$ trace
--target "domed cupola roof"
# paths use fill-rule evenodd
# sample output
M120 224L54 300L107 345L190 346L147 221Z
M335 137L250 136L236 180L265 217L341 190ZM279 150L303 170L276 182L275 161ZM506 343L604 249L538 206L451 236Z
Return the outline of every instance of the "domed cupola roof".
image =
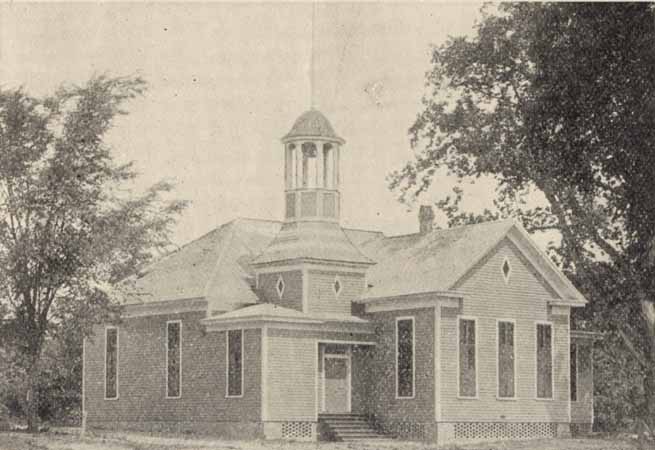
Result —
M311 109L298 117L289 133L282 138L282 142L286 143L290 141L304 138L309 139L321 139L336 142L340 144L346 143L343 139L336 134L328 119L318 110Z

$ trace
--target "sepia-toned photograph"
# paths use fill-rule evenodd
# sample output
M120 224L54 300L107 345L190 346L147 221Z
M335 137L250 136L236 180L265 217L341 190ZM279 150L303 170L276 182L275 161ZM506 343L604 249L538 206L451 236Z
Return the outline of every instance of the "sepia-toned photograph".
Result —
M0 450L655 450L655 3L573 2L314 2L0 2Z

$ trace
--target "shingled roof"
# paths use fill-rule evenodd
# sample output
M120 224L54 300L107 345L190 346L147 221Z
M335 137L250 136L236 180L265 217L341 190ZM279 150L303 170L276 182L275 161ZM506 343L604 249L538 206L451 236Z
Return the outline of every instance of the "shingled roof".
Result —
M390 237L374 231L344 229L345 235L362 253L376 263L367 270L367 280L370 287L364 294L361 301L426 292L447 291L506 236L510 235L519 240L527 255L562 295L563 300L572 304L584 304L585 300L569 281L536 247L522 229L511 220L505 220L430 232ZM211 312L226 312L261 302L254 289L254 275L251 264L274 239L282 227L282 222L253 219L237 219L221 226L147 267L130 284L133 288L127 304L135 304L197 298L207 300Z
M505 235L514 224L512 220L505 220L441 230L423 234L419 233L369 241L362 246L362 251L378 263L367 271L367 281L370 287L364 296L368 298L377 298L404 295L412 293L447 291L483 256Z
M364 301L429 292L449 292L456 294L453 290L458 282L481 260L506 238L512 241L560 296L562 303L574 306L582 306L587 303L584 297L565 276L535 244L522 227L511 219L507 219L422 233L371 240L362 245L362 251L378 263L367 271L367 282L369 287L360 300Z
M254 274L250 263L277 237L283 222L257 219L238 218L211 231L141 270L138 276L131 279L129 285L130 290L126 304L140 304L182 299L203 298L209 302L211 311L230 311L240 306L258 303L260 300L254 290ZM354 245L358 246L365 242L383 237L383 233L371 231L343 229L346 235Z

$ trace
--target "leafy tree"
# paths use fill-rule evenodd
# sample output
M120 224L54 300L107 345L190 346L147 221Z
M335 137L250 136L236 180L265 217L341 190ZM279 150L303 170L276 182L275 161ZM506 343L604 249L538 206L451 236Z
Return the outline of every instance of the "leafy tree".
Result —
M416 157L403 168L390 176L390 187L398 192L401 200L409 203L429 189L436 176L447 171L462 181L491 176L498 182L494 204L482 217L515 216L531 231L554 230L562 236L556 255L563 268L575 274L576 280L594 300L590 314L611 330L635 363L645 396L640 415L655 421L655 188L655 16L653 5L644 3L519 3L498 5L495 10L485 9L474 38L454 37L433 50L423 107L410 131ZM480 219L480 215L462 211L460 200L464 184L459 184L454 197L444 199L436 205L448 216L450 225ZM542 206L535 206L530 200L536 196L543 197ZM597 281L612 283L598 290ZM608 294L602 300L596 293Z
M65 327L78 327L80 335L88 334L94 322L111 318L116 311L117 294L107 287L120 280L153 257L155 251L167 248L172 225L185 206L185 202L168 200L166 193L173 189L169 182L160 182L140 195L130 194L130 183L137 176L132 164L117 164L104 138L117 117L126 114L125 103L145 92L145 83L141 78L97 76L82 86L65 86L49 97L41 99L29 95L23 90L0 90L0 309L6 309L2 341L11 346L12 364L25 374L25 409L30 431L37 428L38 400L37 391L42 370L44 347L55 331Z

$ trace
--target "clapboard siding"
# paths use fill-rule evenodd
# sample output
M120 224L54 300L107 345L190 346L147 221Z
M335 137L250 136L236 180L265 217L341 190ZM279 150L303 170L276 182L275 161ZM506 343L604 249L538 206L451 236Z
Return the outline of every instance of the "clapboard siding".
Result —
M443 307L441 319L441 412L443 421L528 421L569 422L569 386L568 382L569 326L568 316L551 316L547 301L558 298L509 240L505 239L490 254L477 264L454 289L465 295L461 310ZM457 314L478 317L478 399L457 399ZM500 318L515 319L516 384L518 400L497 400L496 391L496 321ZM536 400L535 364L535 321L553 321L554 355L554 400ZM501 268L505 257L510 261L511 273L508 283L504 281Z
M354 299L358 298L362 291L364 286L364 274L344 273L329 271L313 271L309 271L308 295L309 313L351 315L351 304ZM335 277L338 275L342 288L338 296L335 294L334 287Z
M370 340L370 336L335 332L318 332L275 329L269 329L267 336L267 346L268 350L267 369L266 397L268 416L267 420L274 421L315 421L318 408L319 375L318 371L318 342L322 340L339 341ZM362 399L363 393L353 393L353 398L357 398L358 402ZM353 364L353 370L358 370L362 364ZM353 373L353 378L361 379L361 375ZM353 382L353 389L361 385L357 382ZM357 408L361 410L361 402L357 404Z
M245 330L244 335L244 394L242 398L225 398L226 388L226 357L225 332L206 333L200 321L205 317L204 313L187 313L125 319L119 326L119 400L104 400L104 327L96 327L94 336L85 342L85 403L89 423L126 422L173 422L260 421L260 330ZM181 320L182 358L181 399L166 399L166 324L167 320Z
M292 421L315 420L315 368L317 359L315 340L304 337L280 334L270 329L267 343L268 349L268 390L268 402L269 420L287 420Z
M376 323L376 331L378 344L372 351L371 380L374 384L372 388L375 395L371 402L371 408L377 419L385 421L430 422L434 420L434 331L434 308L420 308L370 314L367 318ZM413 317L415 330L415 393L414 398L402 399L396 399L396 317Z
M302 311L303 307L302 290L303 288L302 271L298 270L288 271L259 274L258 279L258 289L267 302L277 304L283 307L294 309ZM284 289L282 297L279 296L277 290L277 283L280 276L282 276L284 283Z

